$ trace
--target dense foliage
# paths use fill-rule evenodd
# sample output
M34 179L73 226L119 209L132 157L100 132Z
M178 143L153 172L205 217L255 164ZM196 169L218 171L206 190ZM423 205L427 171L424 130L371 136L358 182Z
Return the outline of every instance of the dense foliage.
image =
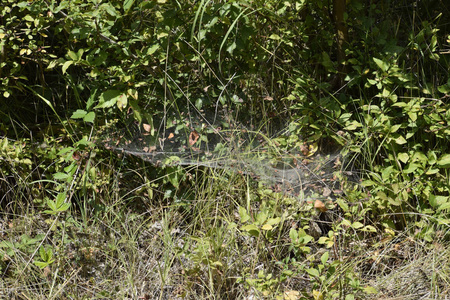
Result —
M360 298L374 292L363 273L364 263L351 264L339 253L349 250L364 252L367 248L350 244L353 239L368 241L366 247L380 247L379 240L395 240L403 235L424 243L448 239L450 196L450 114L449 110L450 10L443 0L402 1L383 0L285 1L47 0L0 0L0 201L4 241L0 242L2 278L19 279L29 286L47 281L39 292L42 298L59 297L68 283L66 298L81 292L89 297L131 297L154 290L155 286L118 292L117 286L102 283L99 291L83 292L71 278L99 278L95 264L95 252L114 267L120 259L129 263L138 257L140 245L157 241L164 263L158 265L159 283L155 284L161 298L168 297L168 287L180 285L179 295L192 298L215 297L230 299L254 295L284 299L347 299ZM358 185L343 182L334 212L339 215L322 236L312 236L309 220L318 216L311 205L286 198L242 177L170 166L159 168L129 157L124 159L103 147L104 135L120 129L136 128L157 143L170 127L182 138L194 130L201 133L215 130L191 119L214 122L218 109L229 118L217 126L230 129L242 124L270 136L282 125L290 130L276 139L276 151L298 149L307 145L317 145L320 153L340 152L361 180ZM123 242L94 242L102 233L121 236ZM119 276L129 276L129 286L135 287L140 267L137 262L133 270ZM233 260L235 246L242 251L242 260ZM176 266L183 270L171 278L170 269ZM205 202L212 199L224 206L219 208ZM146 229L155 236L137 236ZM37 274L24 279L30 269ZM70 267L74 272L57 275ZM35 299L33 288L25 291ZM175 238L174 229L184 231ZM73 262L83 265L77 272Z

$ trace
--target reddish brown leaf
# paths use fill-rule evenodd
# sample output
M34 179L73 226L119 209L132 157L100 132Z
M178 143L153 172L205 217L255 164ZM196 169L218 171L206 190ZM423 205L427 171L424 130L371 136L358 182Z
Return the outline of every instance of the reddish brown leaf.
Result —
M323 190L323 194L321 194L325 197L327 197L331 195L331 190L327 187L326 186Z
M309 152L309 149L307 145L306 144L302 144L301 146L300 144L300 151L301 151L303 155L308 156Z
M145 124L143 124L143 128L146 132L150 132L151 130L151 125L143 123Z
M194 129L190 134L189 137L189 145L192 146L197 142L200 136Z
M322 212L326 212L328 210L324 203L323 202L319 200L315 200L314 207L315 208Z
M77 151L75 151L72 156L73 159L77 161L79 161L81 158L81 156L79 152Z

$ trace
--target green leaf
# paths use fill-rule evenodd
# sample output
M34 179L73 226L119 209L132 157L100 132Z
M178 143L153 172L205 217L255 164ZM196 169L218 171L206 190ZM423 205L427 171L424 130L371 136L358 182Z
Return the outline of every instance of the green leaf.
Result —
M179 187L181 174L180 173L180 169L176 167L172 167L169 169L175 170L169 174L167 178L172 185L176 188L178 188Z
M67 211L70 207L71 204L69 203L63 203L62 205L58 207L58 211L61 212Z
M64 180L68 178L68 174L59 172L54 174L53 173L53 178L57 180Z
M82 48L80 48L77 53L77 61L80 61L81 60L84 53L84 49Z
M313 237L309 235L303 235L305 236L301 236L299 239L299 242L304 245L306 245L307 244L313 240Z
M155 53L160 47L160 45L158 44L153 44L147 51L147 55L151 55Z
M203 105L203 99L201 98L197 98L195 102L195 107L199 110L201 110Z
M448 79L447 83L443 85L438 87L438 91L444 94L446 94L450 93L450 79Z
M365 293L370 294L378 294L378 290L375 288L371 286L365 286L367 287L363 287L365 288L363 289Z
M14 248L14 244L12 242L8 241L5 240L5 241L0 242L0 248Z
M47 69L52 69L59 64L58 60L54 60L50 61L48 65L47 64Z
M276 225L280 223L281 219L282 218L278 217L276 218L271 218L267 220L266 224L272 225Z
M247 213L246 209L240 206L239 205L238 212L239 210L240 220L242 223L246 223L250 218L250 217Z
M242 230L247 232L251 235L256 237L259 236L259 228L253 224L249 224L249 225L242 226L241 229Z
M413 155L411 159L411 160L415 162L418 161L421 163L426 164L428 159L426 155L423 152L419 151L415 151Z
M448 168L450 167L450 154L444 154L436 162L439 167Z
M430 205L434 208L435 208L449 202L449 197L447 196L434 195L430 195L429 200Z
M439 211L450 209L450 202L446 202L442 204L441 204L437 210L437 212L441 212Z
M117 106L121 111L125 108L126 108L128 102L127 99L128 99L126 95L125 94L121 94L117 99Z
M402 162L406 164L407 163L409 159L409 155L406 153L399 153L398 155L398 159Z
M329 70L333 70L334 68L333 62L331 61L330 57L326 51L322 52L322 58L321 62L323 66Z
M324 255L321 256L321 260L322 264L326 265L325 264L327 263L329 257L329 253L328 251L322 254Z
M365 226L361 223L359 222L355 222L352 224L352 228L357 229L364 227Z
M41 269L43 269L49 265L49 263L47 262L35 261L33 262L34 264L35 265Z
M398 132L398 130L401 126L401 124L396 124L398 125L393 125L390 130L391 133L395 133L397 130Z
M431 175L439 173L439 169L433 168L431 168L427 170L425 174L427 175Z
M73 113L71 117L73 119L77 119L84 118L87 113L86 111L79 109Z
M93 105L96 98L97 93L98 89L97 89L92 93L91 94L88 99L86 103L86 110L89 110L92 105Z
M24 20L31 22L35 21L34 20L34 18L32 16L28 15L27 14L24 18Z
M357 120L353 120L353 121L347 123L345 128L343 129L346 130L351 130L349 131L355 130L360 127L362 127L362 124L361 123L356 121Z
M57 207L55 201L48 199L47 202L48 207L50 208L52 212L53 212L57 211Z
M410 119L414 122L417 120L417 113L415 112L408 112L408 115Z
M421 166L415 163L411 163L409 164L408 164L406 168L403 171L403 173L408 174L412 173L417 170L417 169Z
M85 115L83 119L86 123L87 122L93 123L93 122L95 118L95 113L93 112L88 112L90 113L86 114L86 117Z
M79 147L80 146L86 146L90 144L90 142L85 135L84 137L83 135L83 138L76 142L75 145L75 146Z
M66 192L63 192L58 194L55 200L56 204L57 207L59 208L64 202L66 198Z
M116 10L112 4L108 3L105 3L100 6L100 7L104 9L110 16L114 17L118 16L118 14Z
M408 142L406 140L403 136L399 135L395 138L394 139L394 140L397 144L402 145Z
M347 212L349 210L349 206L348 206L347 202L342 199L337 199L336 201L341 209L345 212Z
M320 244L324 244L328 243L330 239L328 237L322 236L321 236L317 242Z
M369 232L377 232L376 228L371 225L369 225L365 226L362 230L362 231Z
M78 60L78 56L77 53L76 53L73 51L68 51L68 55L73 61L77 61Z
M413 135L414 137L415 132L407 132L406 137L407 140L411 138Z
M437 156L435 152L433 151L429 151L427 154L427 159L428 159L427 161L429 165L434 165L437 161Z
M368 79L367 80L370 85L376 85L377 83L377 81L376 80Z
M264 211L262 211L258 213L256 217L256 222L259 224L263 224L266 220L268 216Z
M352 114L353 113L343 113L343 114L339 116L339 121L342 122L346 122L351 118Z
M235 42L231 43L226 49L226 51L231 54L233 54L233 52L236 48L237 46Z
M400 202L402 201L398 199L400 198L395 198L395 199L391 197L387 197L388 202L392 205L395 206L400 206L402 202Z
M41 259L45 261L47 260L47 253L45 249L43 249L45 248L41 246L39 250L39 254Z
M384 168L381 173L383 181L386 182L390 177L390 175L394 173L395 175L397 172L396 168L395 170L393 165L388 167Z
M268 231L273 229L273 226L269 224L265 224L260 228L263 230Z
M355 298L356 297L352 294L348 294L347 296L346 294L345 300L354 300Z
M389 69L389 64L385 62L384 61L374 57L373 59L374 61L381 70L385 72Z
M122 95L122 92L118 90L108 90L104 92L100 95L99 103L100 102L94 109L101 108L108 108L114 106Z
M306 269L306 272L309 274L314 277L319 277L319 275L320 275L318 270L313 268L308 268L310 269Z
M65 74L67 69L69 69L67 68L75 62L73 61L67 61L63 64L62 69L62 73Z
M397 107L406 107L408 104L404 102L395 102L397 103L393 103L392 106Z
M361 185L365 187L368 187L373 186L378 184L372 180L368 179L370 180L366 180L361 183Z
M269 39L276 40L280 40L281 38L279 35L275 34L271 34L269 37Z
M291 228L289 234L290 238L293 243L296 243L298 239L298 234L297 230Z
M125 0L123 4L123 8L125 13L129 13L128 12L133 5L134 4L134 0Z
M76 150L72 147L66 147L62 149L56 154L59 156L61 156L67 153Z

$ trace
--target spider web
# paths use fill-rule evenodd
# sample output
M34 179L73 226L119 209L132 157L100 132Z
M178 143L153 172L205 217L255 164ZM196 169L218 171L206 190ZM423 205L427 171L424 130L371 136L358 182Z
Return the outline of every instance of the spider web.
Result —
M284 193L300 199L308 199L313 196L317 198L332 198L341 192L339 179L343 173L342 157L337 151L332 154L327 154L310 152L304 153L298 149L281 152L277 146L276 138L282 135L286 136L290 134L287 126L276 126L283 128L270 136L261 128L254 129L224 118L218 118L214 114L214 125L203 116L199 119L193 120L191 115L183 120L185 126L167 126L152 133L148 125L135 125L128 128L110 133L104 141L104 145L111 150L140 158L156 166L186 166L225 169L250 176L255 180L260 181L275 191Z

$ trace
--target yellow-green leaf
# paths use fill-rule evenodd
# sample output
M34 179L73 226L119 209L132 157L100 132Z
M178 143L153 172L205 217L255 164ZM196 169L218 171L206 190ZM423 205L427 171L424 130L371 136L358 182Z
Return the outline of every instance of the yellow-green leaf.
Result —
M82 119L86 122L88 122L93 123L93 122L95 118L95 114L94 112L90 112Z
M272 225L268 224L264 224L261 228L263 230L268 231L273 229Z
M65 74L69 66L73 64L73 61L67 61L63 64L62 69L62 73Z
M374 61L377 65L382 71L387 71L389 69L389 65L388 63L374 57L373 59Z
M409 155L406 153L399 153L398 156L398 158L401 162L406 163L407 163L409 159Z
M360 127L362 127L362 124L354 120L346 124L346 127L343 129L346 130L354 130Z
M450 167L450 154L443 154L437 161L437 165L441 167L446 168Z
M358 222L354 222L352 225L353 228L356 229L362 228L364 225L362 223Z
M400 135L396 138L394 138L394 140L397 144L401 145L407 143L406 139L402 136Z

